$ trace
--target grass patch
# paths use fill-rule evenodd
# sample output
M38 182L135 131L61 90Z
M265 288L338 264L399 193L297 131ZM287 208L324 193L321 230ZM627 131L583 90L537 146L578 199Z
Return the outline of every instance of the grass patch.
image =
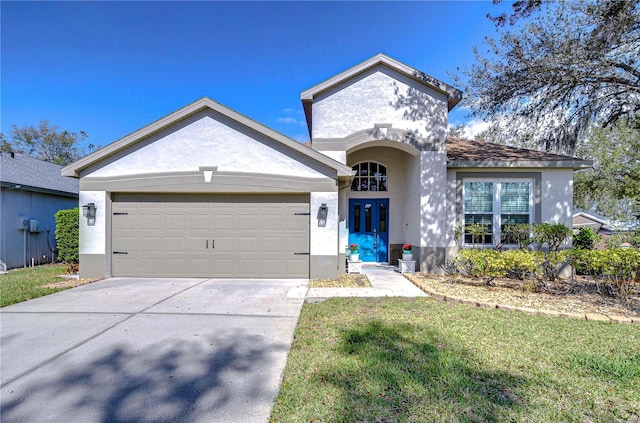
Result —
M55 265L44 265L20 269L11 270L6 274L0 275L0 307L3 307L20 302L39 297L70 288L73 285L54 287L43 287L46 285L64 281L65 279L58 276L65 273L65 265L53 264Z
M551 318L497 310L488 310L425 299L379 298L373 299L336 298L315 304L304 304L280 391L270 419L274 422L351 422L355 421L400 422L526 421L541 422L634 421L640 417L640 331L637 326L605 324L571 319Z

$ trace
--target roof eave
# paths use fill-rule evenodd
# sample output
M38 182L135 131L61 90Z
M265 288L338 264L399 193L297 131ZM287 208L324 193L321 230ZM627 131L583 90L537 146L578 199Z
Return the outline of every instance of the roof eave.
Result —
M577 170L589 168L593 166L593 162L586 160L566 160L544 161L535 161L513 160L508 161L490 160L475 160L471 161L463 160L452 160L447 162L447 167L450 168L555 168L560 169L560 168Z
M29 185L13 183L14 182L0 181L0 186L18 191L23 191L36 192L45 194L49 194L74 198L78 198L78 191L71 191L40 187Z

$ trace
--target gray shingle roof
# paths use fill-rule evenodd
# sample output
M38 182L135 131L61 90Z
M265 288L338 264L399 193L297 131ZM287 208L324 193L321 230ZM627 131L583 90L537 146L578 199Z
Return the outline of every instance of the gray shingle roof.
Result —
M555 164L561 167L566 167L578 169L593 166L592 161L573 157L497 144L487 142L447 137L447 159L450 165L455 166L504 167L533 166L537 167Z
M0 152L0 181L3 186L11 186L20 185L20 189L47 192L54 192L72 194L77 196L79 191L79 183L78 179L62 176L61 173L62 166L36 159L23 154L17 153L13 154L5 152Z

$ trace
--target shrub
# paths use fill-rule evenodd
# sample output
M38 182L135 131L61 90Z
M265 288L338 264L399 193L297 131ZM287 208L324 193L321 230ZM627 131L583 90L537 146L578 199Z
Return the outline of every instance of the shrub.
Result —
M507 225L504 229L501 235L501 244L516 244L519 249L526 249L535 241L531 236L533 229L534 225L528 224L515 224L513 225Z
M77 263L79 258L79 208L69 209L60 210L55 214L56 224L55 234L58 248L58 259L72 265Z
M537 276L541 274L544 261L544 256L542 253L523 250L507 250L502 253L502 257L504 262L507 275L516 277L517 279L522 280Z
M571 253L571 259L577 274L590 275L601 278L612 292L624 301L628 300L630 295L640 288L640 250L634 249L611 249L602 250L573 250Z
M460 251L455 260L456 265L469 275L481 278L488 284L496 277L506 275L505 264L502 256L500 252L496 250L465 249Z
M533 226L533 230L535 242L539 243L540 247L547 243L549 251L559 251L561 246L565 243L572 234L572 230L563 224L558 223L556 224L542 223Z
M550 281L557 279L567 265L570 255L570 250L564 250L562 251L551 251L543 253L544 258L543 267L545 278Z
M583 227L579 229L578 233L573 236L572 244L574 248L579 249L592 250L600 238L595 230L589 227Z

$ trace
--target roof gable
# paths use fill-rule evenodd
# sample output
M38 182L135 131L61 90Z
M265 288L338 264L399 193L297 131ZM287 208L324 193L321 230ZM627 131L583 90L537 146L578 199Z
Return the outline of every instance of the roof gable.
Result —
M355 78L373 68L377 66L383 66L388 68L418 82L426 87L443 94L447 97L447 105L449 111L461 101L463 92L418 70L396 60L384 54L380 53L308 89L301 93L301 100L303 104L307 126L311 133L312 123L312 105L315 97L351 79Z
M448 101L448 109L451 110L462 99L462 91L459 90L420 71L383 54L378 54L332 77L308 89L301 93L301 99L303 103L312 102L315 96L360 74L378 65L382 65L413 79L432 89L447 95Z
M3 186L19 187L23 189L42 192L69 194L77 195L79 191L78 181L71 178L66 178L60 174L62 166L52 163L36 159L20 153L16 153L0 152L0 181Z
M194 115L203 111L210 110L220 114L280 144L285 148L306 156L317 162L335 170L339 176L351 175L350 168L322 154L310 149L295 141L208 98L204 97L157 121L152 123L129 135L69 165L62 169L62 174L66 176L79 177L82 171L98 164L102 161L123 152L137 143Z

